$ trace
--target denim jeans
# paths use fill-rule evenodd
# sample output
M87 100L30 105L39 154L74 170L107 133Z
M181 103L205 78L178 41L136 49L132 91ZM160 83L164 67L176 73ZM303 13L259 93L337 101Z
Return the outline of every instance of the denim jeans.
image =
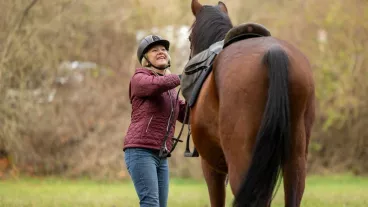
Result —
M149 149L139 148L129 148L125 150L125 162L129 173L132 179L136 191L140 201L140 207L166 207L167 203L169 186L169 175L168 162L167 158L163 159L159 159L158 153Z

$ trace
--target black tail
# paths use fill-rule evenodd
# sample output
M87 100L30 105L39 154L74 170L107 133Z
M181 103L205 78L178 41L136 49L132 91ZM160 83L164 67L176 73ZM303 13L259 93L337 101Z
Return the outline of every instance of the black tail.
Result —
M287 54L279 45L270 47L264 57L263 62L268 68L269 81L268 98L263 116L261 126L256 138L256 145L253 152L253 156L247 173L235 197L234 206L245 207L264 207L268 205L278 179L280 175L281 168L285 161L289 157L290 143L290 115L288 91L288 66L289 60Z

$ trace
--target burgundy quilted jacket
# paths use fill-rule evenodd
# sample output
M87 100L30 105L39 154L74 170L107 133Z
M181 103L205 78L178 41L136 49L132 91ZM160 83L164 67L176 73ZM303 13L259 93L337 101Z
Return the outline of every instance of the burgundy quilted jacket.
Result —
M180 85L179 75L171 74L163 76L158 76L149 70L142 68L137 68L130 81L129 92L130 100L132 105L131 120L124 142L124 149L132 147L139 147L159 150L166 132L171 109L171 100L173 105L175 104L177 92L174 88ZM179 98L175 111L173 122L167 142L168 151L172 149L172 140L175 130L175 124L176 120L183 122L185 111L185 102Z

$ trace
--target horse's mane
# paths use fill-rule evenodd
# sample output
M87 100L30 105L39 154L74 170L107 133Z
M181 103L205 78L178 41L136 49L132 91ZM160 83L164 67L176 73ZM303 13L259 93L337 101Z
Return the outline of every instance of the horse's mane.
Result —
M194 55L208 48L212 44L216 42L224 39L226 34L233 26L231 21L228 15L219 10L217 6L212 6L204 5L202 9L198 14L191 28L192 31L190 36L194 51Z

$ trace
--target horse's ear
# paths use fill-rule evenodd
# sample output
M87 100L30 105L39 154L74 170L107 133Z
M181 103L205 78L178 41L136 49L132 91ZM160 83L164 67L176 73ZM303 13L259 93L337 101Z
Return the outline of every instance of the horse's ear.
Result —
M199 0L192 0L191 8L192 10L193 15L196 16L196 14L198 14L202 7L202 5L197 1Z
M228 11L226 6L225 3L224 3L220 1L218 3L218 8L219 6L220 10L227 14L228 14Z

